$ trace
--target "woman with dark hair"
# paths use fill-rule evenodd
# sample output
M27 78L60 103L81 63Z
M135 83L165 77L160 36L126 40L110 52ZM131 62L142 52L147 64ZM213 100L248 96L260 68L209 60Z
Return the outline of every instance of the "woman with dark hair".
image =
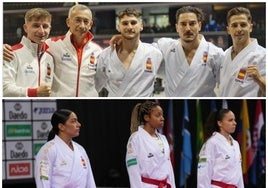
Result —
M205 142L203 145L199 155L197 184L197 188L216 188L220 187L225 188L244 188L242 170L241 163L242 165L240 149L238 142L232 138L231 134L235 132L236 126L236 122L234 113L228 109L222 109L211 113L208 118L206 123Z
M79 122L75 113L69 110L65 109L61 109L56 111L55 111L51 118L52 130L51 130L48 138L48 142L44 144L39 151L36 157L35 174L35 179L37 188L58 188L67 187L92 188L96 188L90 163L86 152L82 146L72 140L72 138L79 136L80 129L81 125Z
M165 136L159 133L158 130L162 128L164 124L163 109L156 103L151 101L147 101L143 103L138 103L134 108L132 112L131 119L131 135L128 141L127 147L126 160L126 164L130 181L130 188L149 188L153 187L172 188L176 188L175 183L173 170L170 159L170 152L169 145Z

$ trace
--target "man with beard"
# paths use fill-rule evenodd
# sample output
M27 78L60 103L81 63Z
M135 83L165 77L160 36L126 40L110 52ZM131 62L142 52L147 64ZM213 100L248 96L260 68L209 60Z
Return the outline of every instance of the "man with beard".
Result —
M206 41L203 35L199 34L204 20L204 15L201 9L195 7L188 6L177 9L176 16L176 30L179 35L179 39L162 38L153 44L160 49L163 55L165 63L165 95L168 97L212 97L216 96L215 89L214 89L219 78L219 71L221 63L221 59L223 58L223 50L211 43Z
M250 12L247 8L241 7L236 7L227 12L227 24L228 22L227 31L230 36L231 36L233 44L229 49L227 49L220 73L220 85L219 92L220 96L225 97L253 97L266 96L266 83L265 79L266 75L266 49L259 45L257 39L251 38L250 34L252 31L253 26L252 21L252 17Z
M118 23L117 30L121 33L122 39L121 45L114 50L110 47L106 48L99 56L97 67L96 82L96 87L99 92L101 89L106 88L108 92L108 97L149 97L153 95L154 87L154 81L162 60L162 55L159 50L149 44L140 41L140 32L144 29L141 20L141 13L133 8L127 8L118 14Z
M216 96L215 90L216 84L219 80L219 72L221 64L221 59L223 58L224 54L223 50L210 42L206 41L203 35L199 34L204 20L204 15L201 9L189 6L185 6L177 10L176 15L176 29L179 35L180 39L162 38L152 45L161 50L165 63L165 97L212 97ZM121 36L115 36L110 40L111 48L114 44L121 45Z
M86 5L78 4L70 8L66 23L69 28L69 30L66 35L56 37L46 40L46 50L53 55L55 61L54 70L54 74L51 91L51 97L97 97L98 95L95 86L96 63L98 56L102 51L101 47L92 41L93 37L92 33L89 31L93 24L91 11ZM12 50L11 52L7 45L4 46L4 58L8 61L13 58Z

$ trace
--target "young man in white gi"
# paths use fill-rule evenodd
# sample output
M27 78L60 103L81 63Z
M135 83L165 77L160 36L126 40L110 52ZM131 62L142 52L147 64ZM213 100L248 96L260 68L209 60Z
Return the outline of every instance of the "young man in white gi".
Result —
M108 91L108 97L148 97L153 96L155 78L162 60L162 55L160 51L149 44L140 41L140 32L142 31L143 27L141 19L141 13L136 10L131 8L127 8L119 13L118 18L118 30L122 36L122 45L114 50L109 47L107 48L100 54L97 67L96 82L96 87L99 92L104 86Z
M179 35L180 39L162 38L152 45L156 47L162 52L165 64L165 97L212 97L216 96L214 89L219 79L219 72L221 63L224 53L222 49L205 40L204 36L199 34L202 26L202 22L204 19L204 15L201 9L194 7L188 6L177 9L176 17L177 21L176 25L176 29ZM115 43L120 41L121 36L114 36L111 40L111 47Z
M3 66L3 97L49 97L50 95L54 69L54 62L53 58L50 54L45 51L45 47L44 42L48 38L51 28L51 21L52 17L50 13L44 9L40 8L34 8L27 11L25 15L25 24L22 26L27 36L23 36L20 43L11 47L14 51L14 59L10 62L4 61Z
M88 7L84 5L78 4L70 8L68 16L66 20L67 26L70 28L66 35L52 38L46 41L47 47L47 51L53 55L55 59L55 72L52 85L51 92L51 97L97 97L98 94L95 88L95 82L96 66L98 55L102 52L102 48L97 44L92 41L93 37L92 33L89 31L91 28L93 23L92 18L92 12ZM8 59L12 58L12 54L10 57L6 51L6 55L4 52L4 57ZM4 49L4 51L8 49Z
M225 51L225 56L220 73L220 80L219 95L222 97L253 97L266 96L266 49L259 45L256 39L250 38L250 34L253 28L252 19L250 11L246 8L242 7L237 7L230 10L227 15L227 24L228 22L227 31L232 39L233 45Z

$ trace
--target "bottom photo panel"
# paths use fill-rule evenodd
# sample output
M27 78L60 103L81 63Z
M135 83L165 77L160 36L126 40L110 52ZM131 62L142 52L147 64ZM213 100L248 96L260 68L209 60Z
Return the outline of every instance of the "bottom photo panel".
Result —
M20 100L7 99L2 101L2 186L8 188L24 187L31 188L39 187L98 188L110 187L139 188L173 188L177 187L192 188L228 187L237 188L264 188L266 184L266 135L265 131L266 113L266 99L260 99L184 99L113 99L103 100L88 99Z

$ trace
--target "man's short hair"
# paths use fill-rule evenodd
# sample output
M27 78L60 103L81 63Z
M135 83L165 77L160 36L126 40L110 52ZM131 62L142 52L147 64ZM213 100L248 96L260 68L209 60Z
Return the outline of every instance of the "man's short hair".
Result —
M25 17L25 23L26 23L33 20L33 19L38 20L39 20L43 18L48 18L51 22L52 18L52 15L46 10L42 8L33 8L29 10L26 13L24 19Z
M192 13L196 14L197 18L198 21L202 23L205 19L205 16L202 10L202 9L195 7L189 6L185 6L181 8L176 11L176 22L178 22L179 15L185 13Z
M226 17L227 23L229 23L232 16L237 15L241 15L243 14L247 16L247 20L251 23L252 19L252 17L249 9L248 9L244 7L234 7L236 8L231 8L233 9L229 10Z
M129 8L131 7L124 9L124 10L119 12L118 17L119 20L123 18L125 16L134 16L138 18L140 18L142 14L141 12L133 8Z

